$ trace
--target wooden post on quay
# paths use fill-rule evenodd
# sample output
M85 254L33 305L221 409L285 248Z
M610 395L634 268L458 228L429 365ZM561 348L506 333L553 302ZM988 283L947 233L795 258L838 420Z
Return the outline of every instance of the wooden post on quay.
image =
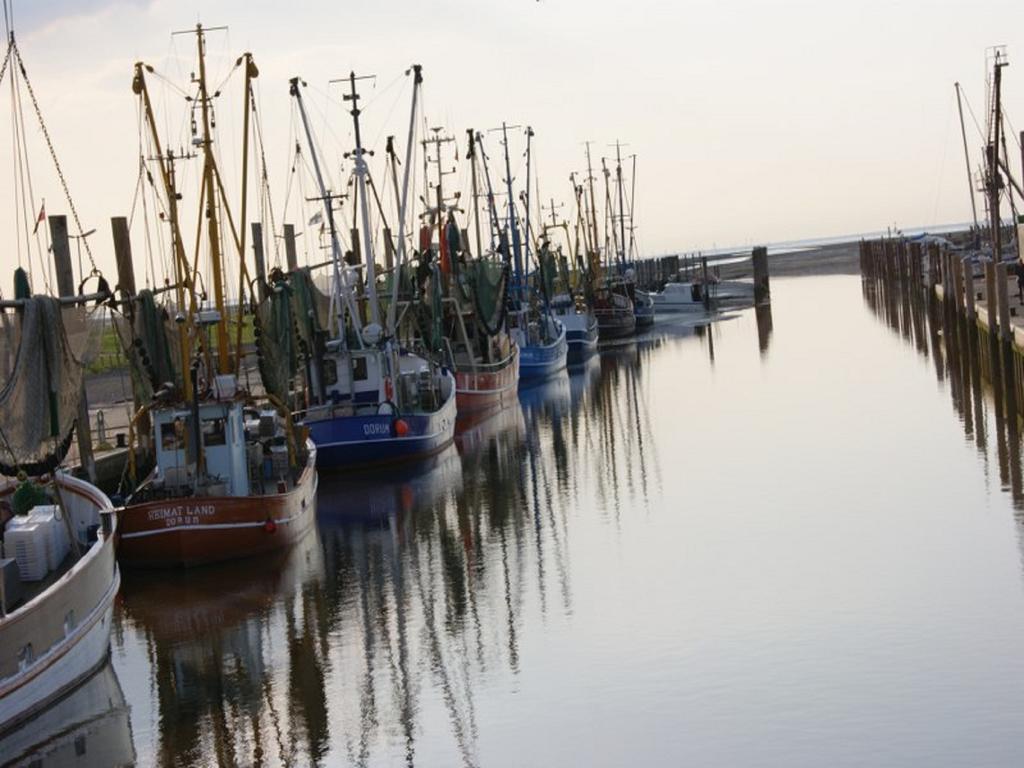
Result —
M766 247L761 246L753 248L752 259L754 286L754 293L755 303L761 303L764 301L770 301L770 290L767 251Z
M267 285L266 270L262 226L261 222L251 222L252 240L256 272L258 300L262 302L266 297L267 293Z
M953 305L958 313L963 313L964 309L964 270L959 261L953 254L948 253L950 270L953 276Z
M998 300L996 292L996 264L990 260L984 261L985 281L985 290L988 328L990 333L994 336L998 336L998 327L997 322L998 314Z
M1012 340L1012 330L1010 320L1010 313L1007 282L1008 278L1007 264L998 262L995 266L996 272L996 288L998 299L998 312L1000 332L1000 338L1004 341L1008 341Z
M285 224L283 228L286 255L286 259L288 272L294 272L297 268L296 238L294 225L290 224Z
M66 215L53 215L48 218L59 296L64 297L72 297L76 294L70 251ZM83 378L75 428L80 462L90 483L96 481L96 470L91 438L91 430L84 378Z
M134 300L136 289L128 222L126 217L111 217L112 234L118 275L117 287L120 294L122 312L129 322L133 322L135 311ZM144 447L148 447L151 429L149 414L145 413L139 420L137 427L140 442ZM136 413L144 405L137 396L133 396L133 408Z
M973 265L969 257L961 259L962 278L964 285L964 293L966 313L967 318L973 322L976 318L976 313L974 281Z
M128 299L135 296L136 290L127 217L111 217L111 223L112 233L118 276L117 286L120 290L122 298ZM133 306L130 302L123 305L123 313L129 317L134 314Z

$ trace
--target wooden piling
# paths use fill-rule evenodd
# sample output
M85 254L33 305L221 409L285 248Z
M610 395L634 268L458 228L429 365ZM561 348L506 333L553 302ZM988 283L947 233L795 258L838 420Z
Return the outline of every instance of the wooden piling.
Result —
M1010 319L1010 313L1007 282L1008 280L1008 272L1006 263L996 263L996 286L1000 334L1000 338L1004 341L1011 341L1013 337Z
M126 217L111 217L111 223L112 235L118 274L118 281L117 285L123 298L129 298L135 296L136 288L128 223ZM129 303L123 306L126 315L132 315L132 305Z
M770 292L767 248L762 246L753 248L752 259L754 286L754 293L755 303L759 303L763 301L770 301Z
M297 262L296 241L295 228L293 224L284 224L284 228L283 226L286 257L287 268L289 272L293 272L298 269Z
M73 297L76 293L70 251L66 216L60 215L48 216L59 297ZM83 378L75 428L79 453L79 460L87 478L91 483L96 481L96 469L91 437L91 429L85 383Z
M998 302L996 288L996 265L990 260L984 261L985 283L985 292L988 326L990 334L994 336L998 335L997 317L998 307Z
M974 321L977 315L976 310L975 300L974 277L973 264L970 257L961 259L962 279L964 286L964 294L966 315L969 320Z
M251 222L252 241L256 274L258 299L262 302L267 297L267 281L262 226L261 222Z

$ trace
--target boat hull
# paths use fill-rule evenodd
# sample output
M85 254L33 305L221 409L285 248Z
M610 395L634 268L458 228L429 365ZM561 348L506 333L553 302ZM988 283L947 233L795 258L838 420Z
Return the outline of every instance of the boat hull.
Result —
M636 326L636 318L633 311L630 309L594 310L598 323L599 339L613 339L628 336L635 332Z
M559 334L555 341L546 345L530 345L521 347L519 375L520 382L532 379L545 378L566 368L567 364L568 346L566 331L564 325L558 323Z
M597 352L598 335L598 322L590 312L582 313L559 315L558 319L562 322L566 330L567 352L567 365L578 365L584 362Z
M516 400L519 377L520 351L517 346L512 345L512 353L499 364L479 368L475 370L455 371L457 410L460 421L467 416L489 411Z
M356 415L308 421L310 436L317 447L317 466L321 468L333 468L402 461L425 457L440 451L453 442L456 418L456 402L455 381L450 373L446 373L448 396L441 408L434 412L402 414L398 417L390 414ZM396 433L396 424L399 417L406 425L407 431L403 436Z
M315 467L318 452L312 442L307 442L308 458L297 483L287 492L246 497L208 496L160 499L131 505L121 510L118 556L123 565L131 567L158 568L190 567L266 554L289 546L308 532L315 520L317 477Z
M0 736L4 735L67 694L102 666L109 654L109 641L114 599L120 587L120 577L115 554L117 525L112 516L112 528L67 572L41 594L0 621L0 649L4 654L2 675L0 679ZM100 490L73 478L65 477L60 480L62 496L67 501L69 493L105 511L113 510L109 500ZM30 663L10 667L7 652L16 652L30 645L35 655ZM73 628L68 630L67 618L72 618Z
M655 319L655 304L650 295L650 294L640 291L636 291L634 295L634 310L635 324L637 328L643 328L653 326Z

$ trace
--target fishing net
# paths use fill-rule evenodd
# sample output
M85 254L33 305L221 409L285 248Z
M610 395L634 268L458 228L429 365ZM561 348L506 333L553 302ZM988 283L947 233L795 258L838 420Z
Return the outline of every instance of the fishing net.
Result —
M274 284L274 289L258 306L254 318L254 329L259 369L265 391L283 400L287 400L290 388L290 380L297 369L296 334L292 316L293 288L283 281Z
M63 308L55 298L37 295L26 300L13 319L4 315L3 336L0 340L0 371L7 373L0 390L0 473L13 476L20 469L34 476L52 471L63 461L70 444L80 399L84 368L96 354L102 323L92 318L90 311L82 307Z
M147 289L139 292L134 301L132 317L118 316L114 318L114 328L128 363L135 401L146 403L151 401L156 390L168 384L180 391L183 386L183 380L180 370L180 341L179 332L167 308L157 303L153 292Z
M292 311L294 315L296 333L300 342L308 350L314 349L315 340L318 334L328 326L329 299L314 283L309 269L305 268L292 272L289 277L289 283L292 290Z
M555 283L558 276L558 267L555 255L550 252L547 248L543 248L538 252L537 257L539 264L539 281L542 294L548 302L551 300L555 293Z
M463 286L471 294L477 318L483 328L489 336L495 336L501 331L504 319L509 281L509 271L507 262L499 262L480 259L470 261L463 266L462 273L464 279Z

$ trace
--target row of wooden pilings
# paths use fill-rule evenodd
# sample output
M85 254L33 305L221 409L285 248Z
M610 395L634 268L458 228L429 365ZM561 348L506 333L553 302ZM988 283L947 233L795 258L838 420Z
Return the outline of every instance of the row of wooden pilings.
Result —
M887 295L905 301L908 305L926 303L932 322L941 326L946 339L964 338L963 350L975 358L984 378L1000 385L1017 416L1024 416L1024 327L1015 328L1013 321L1018 309L1011 298L1010 285L1011 265L984 259L979 262L954 250L932 243L924 247L919 243L887 239L876 241L862 241L860 245L860 263L862 276L873 283Z
M980 321L984 327L1004 341L1014 342L1014 331L1012 319L1018 313L1009 298L1009 264L982 260L983 277L980 281L976 275L976 262L970 257L932 243L925 250L920 243L893 240L862 241L860 245L860 263L862 275L900 285L923 286L952 304L957 313L972 321ZM979 305L982 301L984 306L979 317Z

